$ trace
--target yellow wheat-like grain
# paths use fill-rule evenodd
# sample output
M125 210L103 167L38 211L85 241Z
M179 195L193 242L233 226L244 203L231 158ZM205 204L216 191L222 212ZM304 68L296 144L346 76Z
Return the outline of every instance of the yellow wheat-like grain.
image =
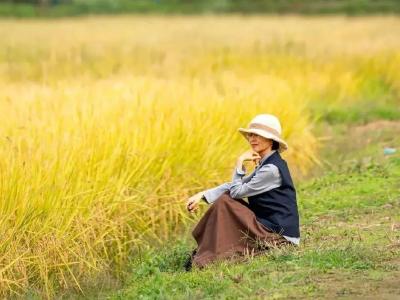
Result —
M182 226L194 224L183 207L187 197L200 190L228 180L237 156L249 147L236 129L246 125L255 114L272 112L280 118L290 150L283 155L289 162L296 179L306 173L317 160L318 142L312 131L314 117L309 108L317 104L325 106L362 102L365 94L365 78L382 77L393 91L399 91L399 37L395 29L400 26L398 18L355 18L245 17L99 17L53 21L31 20L0 20L0 195L0 230L2 237L0 248L0 292L3 296L38 289L50 298L59 288L83 290L88 278L113 270L117 276L129 256L139 248L161 243L179 233Z

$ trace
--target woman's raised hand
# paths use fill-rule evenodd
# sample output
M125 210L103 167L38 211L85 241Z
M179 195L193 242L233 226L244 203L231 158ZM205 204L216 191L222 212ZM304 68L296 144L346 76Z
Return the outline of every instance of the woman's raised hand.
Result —
M240 155L239 159L241 159L243 161L253 161L261 158L259 154L256 152L252 150L248 150Z
M240 155L238 160L242 162L243 163L245 161L252 161L257 164L261 158L259 154L256 152L252 150L249 150Z
M187 210L191 213L197 210L199 202L200 202L202 197L204 193L203 191L202 191L190 197L187 202Z

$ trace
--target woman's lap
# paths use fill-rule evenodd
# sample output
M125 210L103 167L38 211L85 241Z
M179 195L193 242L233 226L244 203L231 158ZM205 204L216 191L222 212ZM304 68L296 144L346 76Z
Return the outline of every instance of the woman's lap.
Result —
M255 214L248 208L248 204L244 200L231 198L226 192L218 198L209 208L192 231L192 234L198 244L197 253L194 258L194 265L203 266L215 260L227 258L236 254L240 254L253 253L264 250L265 246L270 247L279 245L286 242L283 237L269 230L257 221Z

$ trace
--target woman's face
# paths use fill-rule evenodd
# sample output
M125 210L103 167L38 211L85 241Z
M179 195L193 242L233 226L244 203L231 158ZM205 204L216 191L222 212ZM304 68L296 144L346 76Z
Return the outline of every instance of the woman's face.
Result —
M270 139L265 138L259 135L252 133L247 133L247 138L251 147L252 147L253 151L258 152L256 153L261 153L265 151L269 148L272 148L273 141Z

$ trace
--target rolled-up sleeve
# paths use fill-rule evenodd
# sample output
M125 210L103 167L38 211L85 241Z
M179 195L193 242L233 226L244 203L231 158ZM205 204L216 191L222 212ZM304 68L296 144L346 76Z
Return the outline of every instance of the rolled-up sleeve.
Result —
M271 164L266 164L256 171L252 177L248 180L242 180L242 177L238 175L232 182L229 189L230 195L233 198L243 198L256 195L278 187L281 185L281 179L280 175L279 170L275 165Z

